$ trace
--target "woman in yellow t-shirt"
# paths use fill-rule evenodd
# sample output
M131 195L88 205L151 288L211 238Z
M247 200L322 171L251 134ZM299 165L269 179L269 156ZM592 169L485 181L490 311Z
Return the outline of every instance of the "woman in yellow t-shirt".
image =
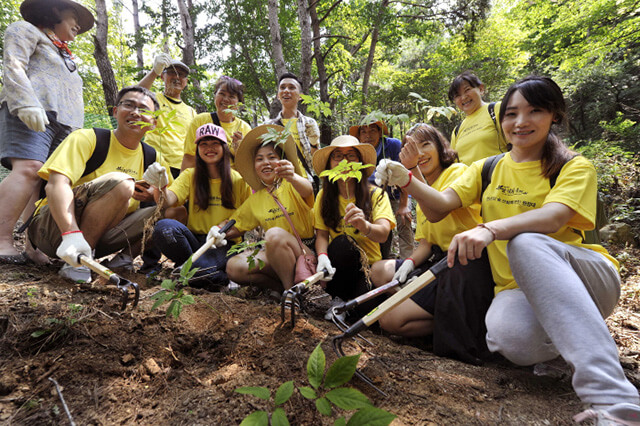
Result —
M314 208L316 235L316 251L318 255L318 271L325 270L333 277L326 285L326 290L334 299L334 305L340 304L370 290L371 286L366 271L368 266L381 259L380 243L385 242L391 229L395 226L395 218L387 193L378 188L369 185L367 177L375 169L371 167L364 170L363 176L359 181L354 178L332 182L326 177L323 178L322 190L318 194ZM329 146L316 151L313 156L313 166L317 175L327 169L333 169L342 161L374 165L376 161L376 152L372 145L359 143L358 139L352 136L344 135L334 139ZM373 304L373 302L359 309L360 314ZM332 308L326 314L331 315Z
M451 137L451 147L458 152L460 162L470 166L474 161L507 151L507 144L500 130L498 112L501 103L488 104L482 100L485 90L485 86L476 75L467 71L457 76L450 85L448 93L449 100L455 104L465 115L464 121L453 130Z
M282 131L284 127L275 125L262 125L253 129L246 135L237 151L236 164L238 171L255 192L249 198L231 217L237 221L232 231L242 234L259 226L265 231L265 244L256 257L264 266L250 269L248 261L249 252L242 253L230 259L227 265L227 272L231 280L242 285L253 285L269 289L279 293L293 286L296 259L304 253L313 254L312 248L314 239L313 218L313 191L311 183L300 175L302 169L297 161L295 143L290 135L283 144L265 143L264 138L271 130ZM305 247L301 248L283 211L276 201L276 197L288 214Z
M390 184L406 186L409 193L417 199L429 220L437 221L452 210L481 200L484 223L453 238L448 251L448 263L451 268L457 258L464 266L487 249L496 286L496 295L486 315L487 347L519 365L531 365L551 360L560 355L573 369L572 385L579 398L593 408L573 417L577 421L595 417L601 418L640 419L638 391L626 378L619 362L617 348L603 319L612 313L620 294L620 280L617 263L601 246L584 244L579 232L593 228L596 214L596 171L590 162L568 150L552 129L566 120L566 108L561 89L549 78L532 76L511 85L503 99L500 113L502 129L513 149L496 163L486 190L482 192L482 170L485 160L477 161L450 187L440 192L419 182L399 163L384 164L375 175Z
M225 271L228 246L224 240L226 235L218 230L225 224L233 213L250 195L250 189L238 173L230 169L230 155L224 129L213 124L205 124L197 129L195 143L197 148L195 168L185 169L171 185L163 190L166 206L177 206L189 202L189 213L187 225L173 219L162 219L156 224L153 234L153 240L156 247L177 265L181 265L208 240L215 239L213 247L205 252L192 266L200 268L189 285L211 289L228 283ZM234 235L227 235L231 240Z
M484 317L493 297L493 282L488 260L485 255L471 266L448 272L446 278L442 276L380 319L380 326L391 333L411 337L434 335L434 350L445 345L449 348L460 348L458 356L450 351L442 354L466 360L464 353L469 352L475 357L482 355L477 347L486 352ZM372 270L372 282L378 287L394 279L404 283L410 274L422 273L443 257L454 235L474 227L481 222L478 204L456 209L439 222L430 224L418 205L416 237L419 244L410 257L404 260L382 260L374 264ZM468 166L457 162L457 153L451 149L447 140L438 130L427 124L417 124L405 136L405 143L400 155L403 165L413 172L414 176L439 191L444 190L466 171ZM467 313L462 319L451 319L448 314L437 309L437 304L443 304L443 294L462 294L463 288L466 300L473 301L468 306L461 300L454 300L460 312L463 308ZM436 313L440 322L444 321L447 334L444 343L440 341L442 335L434 331ZM453 336L462 336L468 339L471 335L475 338L473 342L451 341ZM449 284L457 287L457 291L451 292L447 289ZM477 350L469 351L469 346L473 346Z

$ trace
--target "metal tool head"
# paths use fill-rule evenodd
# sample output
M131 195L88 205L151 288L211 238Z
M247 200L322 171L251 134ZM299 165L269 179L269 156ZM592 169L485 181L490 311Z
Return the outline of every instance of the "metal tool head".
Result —
M332 337L332 345L335 353L340 357L346 356L345 355L342 345L343 344L345 335L341 335ZM387 397L388 395L374 384L372 380L358 369L357 368L354 374L365 383L370 386L379 393L383 396Z
M132 308L137 307L139 301L140 293L138 284L131 281L120 276L112 275L109 280L115 283L122 294L121 297L121 305L120 309L122 310L126 309L126 305L131 301ZM130 289L133 289L133 292L130 292Z
M281 319L283 324L285 322L286 310L290 310L291 324L291 328L295 328L296 310L301 312L305 309L304 302L303 293L306 291L307 287L297 285L287 290L284 291L281 300Z

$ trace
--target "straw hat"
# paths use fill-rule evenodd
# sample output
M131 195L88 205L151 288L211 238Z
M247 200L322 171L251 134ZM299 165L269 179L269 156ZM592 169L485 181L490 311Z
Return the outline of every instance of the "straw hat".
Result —
M383 135L388 135L388 129L386 125L383 121L379 120L378 121L366 124L361 125L351 126L349 129L349 134L354 137L359 138L359 131L361 127L366 126L373 124L377 125L381 130Z
M235 156L235 168L242 176L247 183L256 191L264 188L265 186L259 178L255 170L254 163L255 154L263 142L261 136L267 134L269 128L279 131L283 131L284 127L278 125L266 124L255 128L245 135L237 149ZM302 175L302 167L297 157L295 141L290 134L284 145L284 154L285 158L292 163L296 174Z
M358 139L352 136L346 135L342 135L333 139L330 145L315 152L312 159L313 167L316 174L318 175L326 169L327 162L333 151L338 148L343 148L352 147L359 151L362 158L362 163L376 165L377 156L375 149L372 145L360 143ZM368 168L363 171L367 175L373 171L373 168Z
M80 28L77 34L81 34L89 30L93 27L95 19L90 10L84 6L71 0L25 0L20 7L20 11L23 18L34 25L39 26L39 18L44 11L50 14L53 8L62 9L71 8L75 10L78 20L78 24Z

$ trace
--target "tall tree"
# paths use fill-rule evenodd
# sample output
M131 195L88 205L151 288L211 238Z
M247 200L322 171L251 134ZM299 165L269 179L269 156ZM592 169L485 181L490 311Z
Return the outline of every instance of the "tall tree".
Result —
M193 5L191 0L176 0L178 5L180 15L180 19L182 27L182 33L184 44L181 48L183 53L182 57L185 64L192 68L195 66L195 34L193 21L189 11L193 9ZM197 78L192 78L191 81L195 89L196 102L194 106L198 112L203 112L207 110L206 104L202 92L199 79Z
M138 79L141 79L144 75L143 43L142 37L140 37L141 33L141 29L139 17L139 9L138 0L132 0L132 13L134 28L134 34L136 57L136 61L138 69Z
M106 4L105 0L96 0L96 33L94 36L94 50L93 54L102 80L102 85L107 111L107 115L110 115L111 111L115 104L118 88L108 53L108 18Z

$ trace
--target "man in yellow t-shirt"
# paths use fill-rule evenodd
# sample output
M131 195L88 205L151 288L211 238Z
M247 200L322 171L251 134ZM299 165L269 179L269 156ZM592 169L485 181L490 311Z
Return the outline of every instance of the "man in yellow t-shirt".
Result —
M184 142L187 126L196 115L196 111L181 100L181 94L188 84L188 77L191 69L181 61L173 60L168 54L158 54L154 60L153 67L138 84L150 90L154 81L159 76L164 84L164 91L155 93L161 111L164 113L157 117L156 129L165 129L162 134L151 132L145 136L145 142L157 150L158 158L169 164L171 172L174 178L178 176L183 158ZM174 111L172 119L166 117Z
M76 282L89 282L91 278L90 270L79 263L79 256L93 257L93 250L98 258L129 247L131 258L134 254L131 245L139 242L142 236L144 220L152 215L154 207L139 209L139 201L150 201L154 198L137 181L143 180L159 188L169 183L166 168L155 162L145 170L145 155L141 141L145 133L156 124L153 115L143 114L142 110L155 111L159 106L152 92L139 86L129 86L118 93L113 113L119 126L110 134L108 149L103 161L91 172L86 168L96 150L98 136L94 130L82 129L71 133L57 148L38 172L39 176L48 181L46 187L47 195L29 227L28 236L32 244L49 256L57 256L67 262L59 272L62 276ZM144 127L140 122L149 123Z

